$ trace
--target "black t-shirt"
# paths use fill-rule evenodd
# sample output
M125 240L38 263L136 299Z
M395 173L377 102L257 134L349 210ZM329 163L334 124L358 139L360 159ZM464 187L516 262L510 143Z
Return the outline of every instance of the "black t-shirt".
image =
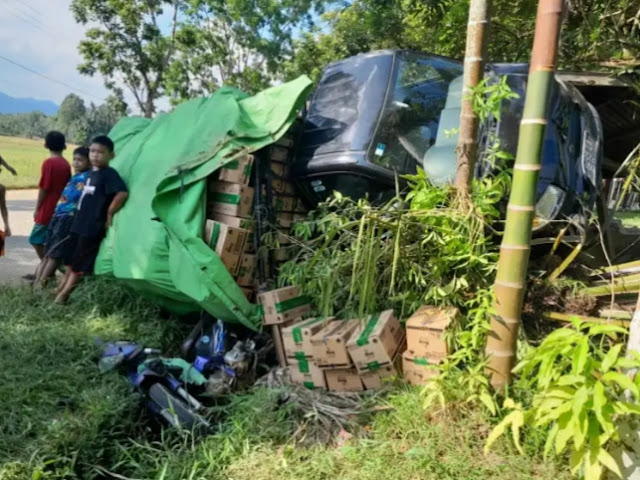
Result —
M92 237L105 235L107 216L108 209L115 195L120 192L127 192L127 187L117 171L110 167L101 169L93 170L88 178L83 190L81 197L78 203L77 211L71 231L77 234Z

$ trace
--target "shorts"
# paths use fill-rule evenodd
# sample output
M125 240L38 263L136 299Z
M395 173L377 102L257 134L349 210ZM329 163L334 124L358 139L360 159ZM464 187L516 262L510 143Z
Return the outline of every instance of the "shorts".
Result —
M29 244L36 246L42 246L46 244L47 238L48 225L44 225L36 223L33 228L29 238Z
M64 263L70 268L72 272L78 275L85 275L92 274L94 269L95 261L99 251L103 236L94 237L90 237L77 234L71 234L71 245L69 249L69 254Z
M46 256L53 259L65 259L69 257L71 253L70 251L73 247L71 235L71 228L74 218L72 214L62 215L54 216L49 224L46 245Z

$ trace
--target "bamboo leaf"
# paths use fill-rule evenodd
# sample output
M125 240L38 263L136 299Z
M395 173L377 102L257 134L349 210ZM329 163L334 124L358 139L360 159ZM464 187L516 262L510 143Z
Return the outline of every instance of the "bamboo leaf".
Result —
M489 435L486 441L484 448L484 452L488 453L491 447L496 440L505 433L506 429L510 426L513 419L512 414L509 414L495 427Z
M602 372L605 373L609 371L619 357L623 344L619 344L612 347L607 353L602 361L601 366Z
M571 473L575 475L578 471L584 462L585 449L580 449L582 450L577 450L572 452L570 456L570 465Z
M491 413L491 414L495 416L497 412L496 410L496 406L492 396L489 393L485 392L481 392L478 397L479 399Z
M588 338L585 337L579 342L574 355L572 369L572 373L575 375L580 374L583 370L586 364L587 360L587 356L589 351L589 347Z
M573 419L572 412L565 412L558 420L559 429L556 436L555 445L555 450L557 454L562 453L566 447L568 441L571 437L573 433Z
M559 430L559 426L558 423L554 423L548 434L547 439L545 443L543 456L546 460L553 447L556 436Z
M607 384L616 384L622 388L631 391L637 399L640 396L638 386L627 376L617 372L611 371L602 376L601 381Z
M620 333L625 335L628 333L627 329L619 326L611 325L596 324L589 329L588 335L590 336L603 335L612 336L616 333Z
M511 428L513 440L516 447L520 454L524 454L524 452L520 442L520 429L524 423L524 414L521 410L517 410L513 412L514 418L511 424Z
M608 469L614 473L620 478L623 478L622 472L620 470L619 466L612 456L604 449L600 448L596 459Z

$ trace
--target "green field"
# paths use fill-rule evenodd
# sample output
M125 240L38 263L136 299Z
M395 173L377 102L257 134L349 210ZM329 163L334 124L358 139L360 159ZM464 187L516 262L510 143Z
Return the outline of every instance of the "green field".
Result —
M48 153L44 146L44 139L29 139L17 137L10 137L0 136L0 154L11 166L17 170L18 175L14 176L4 169L0 173L0 183L11 189L16 189L33 188L37 187L39 180L41 165L46 158ZM73 147L69 145L65 156L70 160Z

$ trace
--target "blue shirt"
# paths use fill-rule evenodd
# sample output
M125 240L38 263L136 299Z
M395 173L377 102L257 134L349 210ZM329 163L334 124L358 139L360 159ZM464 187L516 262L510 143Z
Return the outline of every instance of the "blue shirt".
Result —
M92 170L88 170L83 172L73 175L65 187L62 193L59 201L55 209L54 215L57 216L70 214L75 212L78 203L82 194L83 189L88 178Z

